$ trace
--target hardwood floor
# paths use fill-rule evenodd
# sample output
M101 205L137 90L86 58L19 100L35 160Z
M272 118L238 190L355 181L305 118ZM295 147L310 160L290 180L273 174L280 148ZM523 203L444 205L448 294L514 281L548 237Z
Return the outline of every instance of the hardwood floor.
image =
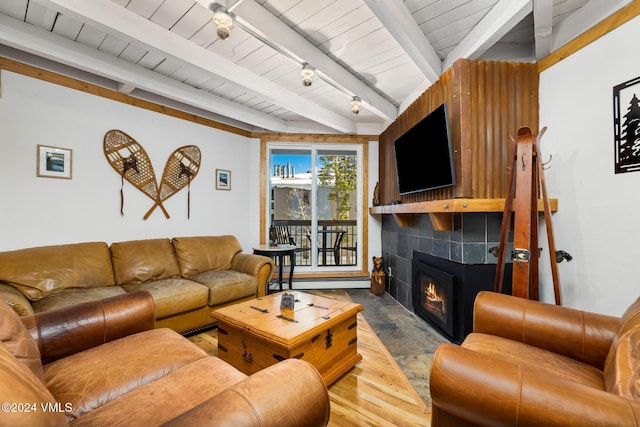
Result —
M430 426L430 410L422 400L361 314L358 314L358 350L363 357L362 361L329 388L332 407L329 426Z
M411 384L361 313L358 313L358 351L364 358L354 368L334 383L329 389L331 404L331 417L328 426L430 426L430 409ZM217 329L190 337L191 340L211 355L217 355ZM317 292L331 298L349 298L345 292L339 291Z
M364 307L363 315L380 341L389 352L404 374L427 405L431 407L431 395L429 385L430 372L434 353L440 344L449 341L424 320L410 311L388 294L375 295L371 293L369 289L347 289L350 298Z

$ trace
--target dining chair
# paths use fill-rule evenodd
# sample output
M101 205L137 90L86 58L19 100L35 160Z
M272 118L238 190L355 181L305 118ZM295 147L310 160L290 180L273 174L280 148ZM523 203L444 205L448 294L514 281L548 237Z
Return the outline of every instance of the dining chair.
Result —
M344 230L336 230L335 232L336 236L334 240L332 245L327 245L327 247L322 247L318 246L319 261L320 259L320 255L325 254L323 259L326 259L326 254L330 252L333 256L335 266L336 265L341 265L340 252L342 242L345 232ZM324 266L329 264L323 263Z

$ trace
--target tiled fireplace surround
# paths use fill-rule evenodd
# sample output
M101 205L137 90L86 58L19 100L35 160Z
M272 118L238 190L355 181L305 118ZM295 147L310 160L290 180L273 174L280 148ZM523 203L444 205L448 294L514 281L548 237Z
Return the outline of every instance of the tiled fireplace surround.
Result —
M413 311L412 296L412 258L414 250L422 252L462 264L497 264L497 258L489 252L489 248L499 245L502 218L502 213L478 213L456 214L454 218L454 231L438 231L434 230L428 214L411 214L410 226L400 227L392 215L382 215L382 247L385 272L389 275L389 267L391 271L387 284L387 290L390 295L411 311Z

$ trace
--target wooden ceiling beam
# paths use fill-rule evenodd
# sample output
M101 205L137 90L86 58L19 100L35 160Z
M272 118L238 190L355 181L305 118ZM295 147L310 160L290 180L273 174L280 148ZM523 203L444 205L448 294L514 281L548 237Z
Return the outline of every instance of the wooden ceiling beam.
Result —
M364 0L366 4L400 45L422 72L431 84L435 83L439 78L442 72L442 61L431 44L422 31L404 3L396 0Z
M609 0L605 1L599 0L591 0L555 26L553 33L551 51L555 51L580 35L586 32L591 28L601 22L604 18L612 15L627 5L638 0Z
M454 49L451 51L445 60L443 70L447 69L457 60L461 58L470 59L477 59L505 35L517 24L529 14L532 10L531 0L500 0Z
M534 31L535 47L535 55L537 62L551 53L553 22L553 0L533 0Z
M161 53L171 59L183 64L188 64L245 90L252 95L265 100L343 133L356 133L356 127L354 122L293 92L198 45L176 34L169 31L111 1L90 2L78 0L36 0L40 3L67 14L102 30L115 35L125 40L132 41L152 51ZM244 122L244 117L235 117ZM213 13L204 10L203 13ZM193 7L202 7L200 4Z
M308 63L316 69L316 73L321 74L324 80L346 95L345 105L349 105L350 97L357 96L361 99L361 105L389 123L397 118L397 107L388 101L327 55L302 36L255 1L242 1L233 6L233 11L238 22L249 29L267 42L277 50L287 52L299 61ZM197 0L201 2L209 3L207 0Z

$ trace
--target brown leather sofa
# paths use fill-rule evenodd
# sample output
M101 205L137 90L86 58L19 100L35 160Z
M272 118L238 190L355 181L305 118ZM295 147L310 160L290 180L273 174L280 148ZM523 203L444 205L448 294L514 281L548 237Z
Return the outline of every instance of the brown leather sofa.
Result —
M432 426L617 426L640 426L640 305L639 297L620 318L587 312L491 292L480 292L475 302L473 331L460 346L447 343L441 345L435 353L430 376L430 389L432 400Z
M242 247L234 236L198 236L116 242L109 246L103 242L92 242L29 248L0 253L0 298L5 298L19 315L27 315L122 294L141 289L150 292L155 301L158 327L167 327L182 333L203 327L212 323L211 312L214 308L265 295L267 284L274 270L274 263L270 258L242 252Z
M154 300L147 291L135 291L127 294L21 317L0 298L0 424L10 426L200 426L325 426L329 420L330 403L326 387L320 375L312 365L297 359L287 359L248 377L220 359L210 356L177 332L164 328L155 329Z

